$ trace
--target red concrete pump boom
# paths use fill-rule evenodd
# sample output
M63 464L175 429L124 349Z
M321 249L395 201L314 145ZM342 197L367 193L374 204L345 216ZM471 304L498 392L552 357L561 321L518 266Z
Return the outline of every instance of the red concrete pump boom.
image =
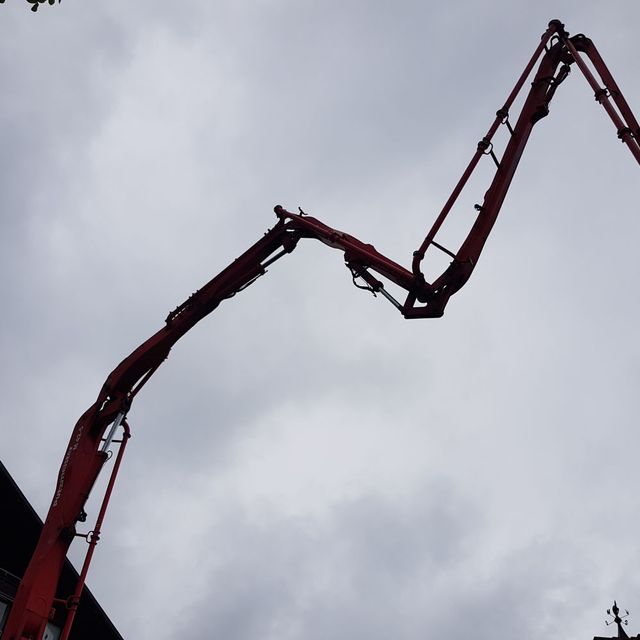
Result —
M358 286L383 295L407 318L441 317L451 295L460 289L470 277L499 212L533 126L548 114L550 101L574 64L580 69L595 92L595 97L613 121L618 136L640 164L640 126L592 42L583 35L569 36L561 22L554 20L549 25L534 53L504 104L498 111L486 135L481 139L469 164L420 247L414 253L410 270L381 255L374 247L302 213L294 214L276 206L277 223L254 245L168 315L165 325L119 364L109 375L96 400L80 418L74 429L60 469L52 502L37 546L19 587L3 636L4 640L41 639L52 616L65 619L62 640L68 637L93 551L99 538L102 520L129 433L126 416L137 393L167 357L173 345L198 322L218 307L220 303L246 288L265 272L267 266L293 250L302 238L316 239L343 252L346 264ZM436 241L437 233L482 156L490 156L497 169L465 240L455 252ZM114 442L121 443L95 528L88 534L77 533L76 524L86 520L84 508L90 492ZM70 544L75 537L83 537L90 544L77 588L73 594L57 594L59 576ZM427 282L421 270L422 259L431 247L448 254L452 260L444 272L432 282ZM518 117L512 125L510 109L538 61L540 61ZM503 124L510 134L501 159L494 152L492 137ZM379 277L405 290L407 294L404 303L396 301ZM120 440L113 439L120 428L123 434ZM599 81L592 73L591 66L599 76ZM588 67L583 55L592 63Z

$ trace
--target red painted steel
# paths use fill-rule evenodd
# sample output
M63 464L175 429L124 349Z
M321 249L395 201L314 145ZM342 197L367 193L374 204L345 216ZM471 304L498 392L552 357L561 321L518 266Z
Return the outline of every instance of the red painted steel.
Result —
M592 42L581 34L570 38L559 21L553 20L524 70L496 117L421 246L414 254L411 270L404 268L377 251L374 247L302 213L293 214L278 206L274 209L279 221L260 240L168 315L165 325L121 362L109 375L96 400L80 418L74 429L60 469L54 495L38 544L20 585L3 637L12 640L41 638L54 605L69 602L69 598L56 597L57 584L68 548L76 533L76 523L83 517L85 502L108 455L99 449L103 436L118 415L127 413L134 397L167 357L173 345L198 322L218 307L220 303L241 291L266 272L266 266L293 250L302 238L316 239L343 252L345 261L353 276L365 282L364 288L382 293L397 306L405 318L441 317L451 295L460 289L471 275L499 212L533 126L548 114L548 105L574 61L596 92L596 97L612 119L622 140L640 163L640 127ZM491 155L498 168L468 234L456 252L445 250L454 257L447 269L432 284L426 281L419 267L429 247L444 248L434 239L483 155ZM509 111L538 60L539 64L515 125L510 124ZM499 161L492 147L492 138L502 123L509 128L510 138ZM397 303L372 271L408 292L404 304ZM72 603L79 597L95 545L91 545ZM588 57L604 85L600 86L580 54ZM99 517L100 527L113 484L113 475ZM67 635L72 622L72 612L64 631Z
M93 530L84 536L89 546L85 558L74 593L65 604L68 612L59 640L68 640L76 613L85 584L88 571L94 552L100 538L103 522L127 443L131 436L130 427L125 419L122 424L123 434L113 468Z
M536 59L542 55L539 66L510 137L493 179L478 210L478 214L466 238L456 253L456 257L445 272L430 285L425 307L414 307L417 289L409 290L404 311L405 317L431 317L443 311L450 297L464 285L475 267L488 236L498 215L533 126L549 113L549 104L557 88L569 73L570 67L575 61L596 92L596 96L612 119L620 137L625 142L636 159L640 164L640 130L637 122L610 73L590 40L581 34L570 38L561 21L553 20L550 24L524 73L532 69ZM480 158L491 146L491 140L501 121L505 122L511 105L524 83L525 77L523 73L503 107L499 109L488 133L478 144L478 148L464 173L419 249L414 254L412 270L417 280L425 280L419 268L425 254L475 168ZM582 52L590 59L606 87L601 89L578 52ZM616 112L609 102L610 95L621 113Z

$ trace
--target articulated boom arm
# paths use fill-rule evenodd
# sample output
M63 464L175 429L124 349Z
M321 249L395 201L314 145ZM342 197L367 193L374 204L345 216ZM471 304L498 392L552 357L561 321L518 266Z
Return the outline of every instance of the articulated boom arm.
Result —
M68 637L92 553L99 536L101 523L129 432L126 415L135 396L169 354L171 348L182 336L226 299L241 291L266 272L266 267L295 248L302 238L313 238L342 251L355 283L358 278L364 283L358 286L383 295L396 306L405 318L440 317L451 295L460 289L470 277L499 212L533 126L548 113L548 105L574 63L580 68L615 125L619 136L640 164L640 128L619 89L591 41L581 34L570 38L559 21L552 21L521 76L487 133L478 144L476 152L419 249L414 252L410 271L377 252L374 247L300 212L295 215L278 206L274 209L279 221L263 237L214 278L168 315L165 325L119 364L109 375L96 400L80 418L75 427L58 476L55 492L38 544L19 588L3 637L12 640L42 637L54 605L62 605L68 609L62 640ZM436 236L480 159L490 155L496 166L496 172L468 234L456 252L450 251L436 241ZM111 442L122 442L95 529L89 534L76 534L76 524L86 520L84 507L98 475L108 456ZM68 548L75 537L82 535L90 545L75 594L56 598L58 582ZM420 268L426 252L432 246L453 258L447 269L432 283L427 282ZM511 125L509 111L538 60L539 65L515 125ZM501 124L508 128L510 137L500 160L494 153L492 139ZM377 275L408 292L403 304L394 299ZM605 86L600 86L580 54L588 56ZM113 438L120 427L124 430L120 441Z
M446 271L432 283L425 283L422 298L419 287L410 290L403 311L406 318L440 316L450 297L463 286L470 277L497 217L534 125L549 114L549 105L558 87L566 78L573 63L580 69L594 91L596 100L602 105L616 127L618 136L628 147L636 160L640 163L640 127L616 83L590 39L581 34L570 38L561 21L553 20L544 34L532 57L503 106L496 113L496 117L486 135L479 141L476 152L419 249L413 253L412 272L417 281L424 281L420 268L428 247L433 246L449 254L453 259ZM481 205L476 205L477 216L466 238L455 254L437 243L435 237L481 158L490 155L496 166L496 172ZM540 63L515 125L510 124L510 109L539 58ZM498 160L493 148L492 138L502 124L508 128L510 136L502 157ZM588 57L600 76L604 86L600 86L582 57L581 52ZM416 299L427 303L425 307L414 307Z

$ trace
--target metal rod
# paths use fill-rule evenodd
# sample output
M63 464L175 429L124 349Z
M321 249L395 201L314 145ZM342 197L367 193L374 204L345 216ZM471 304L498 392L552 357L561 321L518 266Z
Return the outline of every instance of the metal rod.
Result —
M104 441L103 445L100 451L104 453L107 451L115 435L116 430L119 428L124 419L126 415L125 411L121 411L116 417L114 421L111 426L107 436Z
M432 239L431 244L445 253L451 257L455 259L456 255L452 252L440 244L433 240Z
M381 286L378 291L380 293L399 310L402 311L402 305L392 296L385 290L383 286Z
M264 261L261 265L263 269L272 264L279 259L288 253L287 249L283 249L270 258Z

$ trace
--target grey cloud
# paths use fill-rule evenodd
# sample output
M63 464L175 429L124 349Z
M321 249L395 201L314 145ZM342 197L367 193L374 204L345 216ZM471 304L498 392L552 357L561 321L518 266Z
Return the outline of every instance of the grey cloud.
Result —
M202 633L232 633L236 637L277 637L344 638L356 636L383 637L391 633L399 637L418 637L407 631L422 616L409 605L416 592L427 593L438 583L442 574L463 562L470 528L478 525L477 515L444 484L424 487L421 499L394 502L379 495L367 495L339 505L326 522L298 518L288 520L268 519L259 523L227 521L225 527L234 550L233 562L207 573L207 591L199 607L209 613L208 624L195 631ZM196 611L192 617L197 620L206 617Z

